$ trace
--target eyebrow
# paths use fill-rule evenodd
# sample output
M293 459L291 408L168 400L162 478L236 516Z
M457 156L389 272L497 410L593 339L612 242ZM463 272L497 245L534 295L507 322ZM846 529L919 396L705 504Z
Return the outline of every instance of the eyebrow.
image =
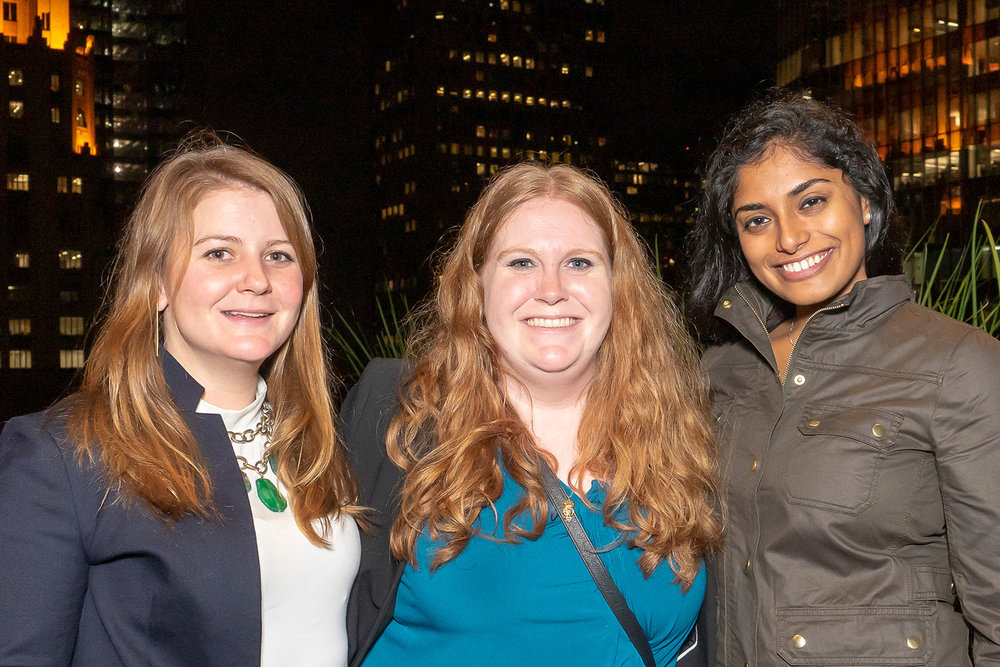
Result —
M831 183L829 179L818 177L803 182L798 185L788 192L786 196L788 198L796 197L817 183ZM742 211L754 211L763 209L765 205L758 203L749 203L736 208L733 212L734 216Z
M237 245L243 245L243 240L239 237L223 235L208 235L195 241L194 246L196 247L202 244L212 242L219 242ZM290 244L289 239L277 239L268 241L265 247L272 247L277 245Z
M514 247L514 248L505 249L498 252L497 257L500 257L512 254L534 254L537 252L529 248ZM603 256L605 253L599 250L586 249L582 248L576 248L570 250L565 253L567 255L584 255Z

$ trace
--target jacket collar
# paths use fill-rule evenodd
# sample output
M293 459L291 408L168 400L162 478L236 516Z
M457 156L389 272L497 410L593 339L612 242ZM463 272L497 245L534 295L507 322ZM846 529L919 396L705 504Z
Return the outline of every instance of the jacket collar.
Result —
M849 293L833 301L816 313L812 326L846 328L864 328L898 305L913 299L913 292L905 275L880 276L857 282ZM743 336L752 341L756 341L780 323L785 317L775 296L752 281L737 283L723 294L723 299L717 304L714 314L733 325Z
M171 393L171 397L176 407L182 412L195 412L198 404L204 394L204 389L180 364L165 348L160 346L159 353L165 380Z

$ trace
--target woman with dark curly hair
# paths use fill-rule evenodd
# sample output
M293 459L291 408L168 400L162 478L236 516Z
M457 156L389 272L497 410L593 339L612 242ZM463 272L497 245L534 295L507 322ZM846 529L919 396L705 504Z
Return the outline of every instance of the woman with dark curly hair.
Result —
M693 285L690 306L706 339L714 343L702 359L710 381L727 513L727 540L719 570L719 665L990 665L1000 662L1000 490L1000 344L984 332L916 305L901 269L901 253L892 236L894 209L890 185L875 147L845 114L800 94L777 90L749 107L732 122L709 161L698 223L691 237Z
M707 396L693 344L625 215L603 184L568 165L521 164L497 174L469 213L443 266L408 368L383 360L372 364L344 403L345 438L356 461L363 502L377 510L374 533L363 537L363 565L351 598L356 643L352 664L491 664L672 665L707 664L699 651L711 645L703 630L696 652L684 652L707 587L703 556L718 549L721 529L714 509L715 450L708 418ZM629 633L603 596L570 537L579 523L591 539L586 558L602 562L634 616L641 640ZM712 610L702 620L715 622Z

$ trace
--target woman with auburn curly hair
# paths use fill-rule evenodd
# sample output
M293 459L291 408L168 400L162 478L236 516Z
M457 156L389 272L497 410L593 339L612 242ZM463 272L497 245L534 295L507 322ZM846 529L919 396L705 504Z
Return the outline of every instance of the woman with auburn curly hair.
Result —
M316 258L305 203L298 188L287 175L255 155L207 135L191 138L151 173L120 244L106 310L78 392L43 413L11 419L0 439L0 664L165 665L346 664L346 611L348 594L359 563L357 490L335 431L327 362L318 315Z
M673 665L694 626L707 588L703 557L720 546L721 533L713 500L715 454L704 387L693 345L625 215L603 184L570 166L525 163L498 173L472 208L440 270L436 293L427 305L409 365L383 360L373 362L344 404L345 438L356 462L364 503L375 508L377 528L362 540L364 562L352 595L352 664L459 664L486 654L490 664ZM608 572L639 623L641 639L627 633L599 590L566 530L578 518ZM706 658L692 650L685 666Z

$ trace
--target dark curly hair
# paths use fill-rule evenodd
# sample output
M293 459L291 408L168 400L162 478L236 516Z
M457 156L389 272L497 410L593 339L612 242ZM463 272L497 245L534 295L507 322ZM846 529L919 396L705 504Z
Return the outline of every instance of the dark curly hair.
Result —
M868 277L902 273L902 249L895 236L895 209L890 182L875 146L846 113L801 93L782 89L772 89L763 97L753 102L731 121L706 165L697 223L687 239L690 267L688 314L698 328L702 339L717 340L725 336L712 318L712 311L724 292L738 282L754 279L742 253L731 210L741 168L749 164L760 164L775 146L787 147L803 159L841 170L856 193L870 202L871 220L865 229L865 266Z

